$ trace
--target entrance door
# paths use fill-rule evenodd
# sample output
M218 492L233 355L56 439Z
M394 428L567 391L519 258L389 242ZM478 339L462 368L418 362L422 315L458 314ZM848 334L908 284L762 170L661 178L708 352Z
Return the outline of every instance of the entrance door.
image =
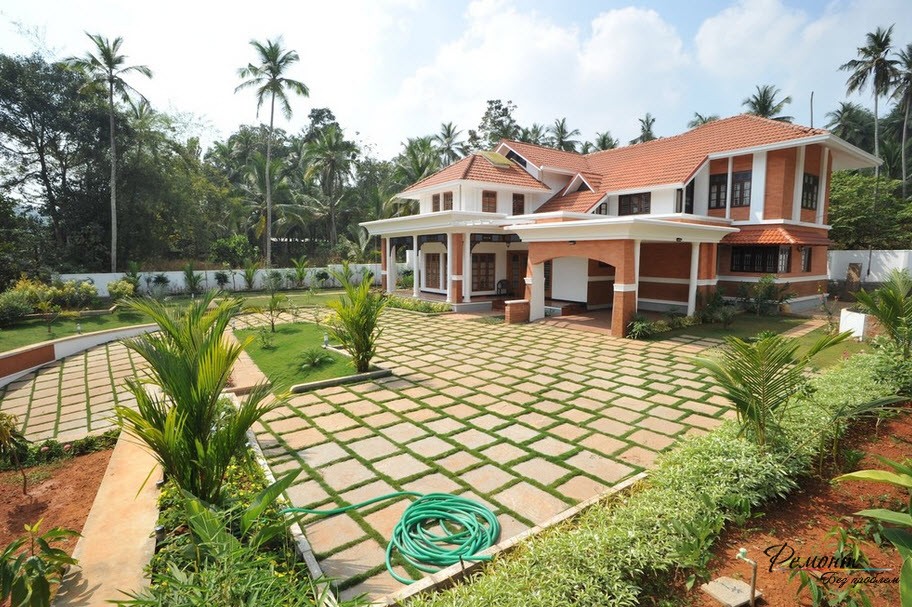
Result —
M524 279L527 271L528 256L528 252L523 251L508 252L507 274L508 290L511 297L525 297L525 283Z

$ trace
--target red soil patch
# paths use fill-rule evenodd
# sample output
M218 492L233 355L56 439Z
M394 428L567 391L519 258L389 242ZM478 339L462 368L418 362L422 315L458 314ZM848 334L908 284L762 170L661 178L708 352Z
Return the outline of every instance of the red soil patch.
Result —
M0 472L0 548L4 547L25 533L23 526L43 519L41 530L45 531L58 526L78 531L82 530L113 451L109 449L33 468L27 469L27 473L41 476L40 480L29 481L27 496L22 494L22 479L17 471ZM55 545L72 554L78 538L73 537Z
M891 578L898 577L902 561L896 550L886 541L881 548L874 544L863 530L867 519L853 515L856 511L872 508L902 509L908 505L908 493L886 484L853 481L834 483L816 477L807 479L785 499L767 504L762 510L767 515L747 522L744 528L726 530L714 547L714 557L710 564L712 579L724 575L750 583L750 565L733 557L741 547L747 548L748 557L758 562L758 589L763 590L763 599L757 604L775 606L811 606L812 602L806 589L799 598L796 593L801 581L796 577L790 581L788 571L770 569L770 558L778 552L778 548L765 555L768 548L785 544L794 549L795 557L833 556L838 538L826 536L833 527L840 526L857 530L855 541L860 542L871 567L893 569L876 575ZM864 456L854 469L886 469L884 465L872 456L877 455L900 462L912 457L912 413L906 412L899 417L882 423L876 428L873 422L859 425L843 440L843 447L863 452ZM868 583L865 587L873 607L892 607L899 604L898 583ZM718 607L718 603L695 587L688 596L691 605L702 607ZM847 588L855 576L872 575L863 573L837 573L848 578ZM839 471L829 471L827 479L838 476Z

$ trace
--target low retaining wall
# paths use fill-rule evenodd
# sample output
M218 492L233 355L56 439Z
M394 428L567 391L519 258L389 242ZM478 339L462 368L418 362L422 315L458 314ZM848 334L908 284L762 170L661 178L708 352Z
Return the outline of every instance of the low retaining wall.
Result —
M511 300L505 302L505 324L515 324L528 323L530 320L530 304L528 300Z
M132 337L157 330L157 324L145 324L111 329L67 337L22 347L8 352L0 353L0 388L37 368L47 364L81 352L93 347L106 343Z

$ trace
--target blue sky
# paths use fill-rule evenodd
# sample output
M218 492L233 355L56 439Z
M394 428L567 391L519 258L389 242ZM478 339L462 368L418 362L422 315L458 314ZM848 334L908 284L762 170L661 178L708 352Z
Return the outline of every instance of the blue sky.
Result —
M550 0L339 0L332 2L272 2L253 11L248 3L162 1L154 5L108 0L85 2L0 0L0 53L30 53L35 47L35 35L21 35L21 26L31 29L58 58L82 53L89 47L83 31L123 37L130 61L149 65L156 72L153 81L133 81L159 110L188 112L205 142L231 133L239 124L255 122L255 102L250 94L234 94L237 68L254 58L247 41L279 35L302 56L292 75L310 85L311 98L294 100L295 117L277 124L290 129L301 128L311 107L331 107L350 134L382 158L396 154L403 139L436 131L441 121L453 121L462 129L475 128L489 98L512 99L521 123L549 123L562 116L587 139L606 129L624 142L638 135L638 118L650 111L656 118L655 133L669 136L683 131L694 112L730 115L741 112L741 102L759 84L773 83L794 99L786 113L808 125L810 92L815 91L815 127L825 122L824 114L845 98L845 75L836 68L854 56L867 31L895 23L894 43L898 46L912 42L912 14L908 0L838 0L833 2L784 0L625 2L562 2ZM853 98L870 105L870 95Z

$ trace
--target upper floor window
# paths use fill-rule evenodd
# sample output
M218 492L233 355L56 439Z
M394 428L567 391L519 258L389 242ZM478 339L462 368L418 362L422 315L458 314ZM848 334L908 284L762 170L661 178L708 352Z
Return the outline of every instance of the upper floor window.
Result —
M818 206L819 182L819 177L811 174L805 173L803 179L803 186L801 200L801 208L805 209L816 210Z
M675 207L675 212L693 214L694 182L692 179L684 189L680 189L676 190Z
M709 209L721 209L726 207L727 185L727 174L710 175L709 182L709 201L708 205Z
M523 215L525 212L525 199L523 194L518 194L514 193L512 199L512 215Z
M744 171L738 172L732 174L732 194L731 207L737 207L750 206L752 171Z
M451 211L453 208L453 192L443 192L443 211Z
M482 191L482 212L489 213L497 213L497 193L493 191Z
M593 212L593 214L604 215L609 215L609 207L608 202L601 202L596 208Z
M440 194L436 194L432 195L432 212L436 212L440 211Z
M619 196L619 215L650 214L651 202L651 192L623 195Z

